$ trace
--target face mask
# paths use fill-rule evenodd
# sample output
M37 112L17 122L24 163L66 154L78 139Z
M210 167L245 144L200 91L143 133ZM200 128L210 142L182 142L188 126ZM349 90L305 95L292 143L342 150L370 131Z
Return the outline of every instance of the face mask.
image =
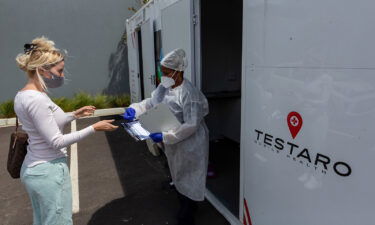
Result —
M59 76L54 74L50 72L49 75L52 77L50 78L42 77L45 83L48 88L56 88L60 87L64 84L64 80L65 80L63 76Z
M175 74L178 71L175 71L172 76L173 77L162 76L161 79L161 86L162 84L165 88L169 88L173 86L174 84L175 86L175 80L173 78Z

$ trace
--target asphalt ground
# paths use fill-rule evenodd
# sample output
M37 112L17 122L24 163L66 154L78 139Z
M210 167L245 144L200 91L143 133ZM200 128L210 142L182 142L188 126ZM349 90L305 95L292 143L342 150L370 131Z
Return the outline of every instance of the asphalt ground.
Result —
M80 211L73 216L74 224L79 225L87 224L92 225L155 225L176 224L175 216L179 206L175 190L163 187L162 184L169 178L165 163L165 158L161 156L157 157L151 155L144 142L135 142L121 127L113 132L97 132L93 135L78 143L78 174ZM11 179L6 170L6 163L9 145L9 138L15 127L0 128L0 225L32 225L32 208L25 189L19 179ZM205 201L200 203L196 215L196 225L225 225L229 224L216 210L209 202ZM99 118L77 120L77 129L81 129L99 120ZM70 126L66 127L66 132L70 132ZM116 121L117 124L122 121Z

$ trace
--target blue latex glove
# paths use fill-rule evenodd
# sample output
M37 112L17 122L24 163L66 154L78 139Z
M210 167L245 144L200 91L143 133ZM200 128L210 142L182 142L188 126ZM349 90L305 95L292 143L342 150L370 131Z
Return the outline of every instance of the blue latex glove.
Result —
M129 109L128 107L123 115L123 117L125 120L132 121L134 120L136 115L136 111L132 108L129 107Z
M148 136L156 143L158 143L163 141L163 137L162 133L153 133Z

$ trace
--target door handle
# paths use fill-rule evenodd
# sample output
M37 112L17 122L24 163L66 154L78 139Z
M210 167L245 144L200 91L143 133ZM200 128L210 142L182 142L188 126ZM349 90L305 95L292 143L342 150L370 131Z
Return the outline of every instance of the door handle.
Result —
M156 82L155 75L152 75L148 78L151 80L151 84L154 85L156 85Z

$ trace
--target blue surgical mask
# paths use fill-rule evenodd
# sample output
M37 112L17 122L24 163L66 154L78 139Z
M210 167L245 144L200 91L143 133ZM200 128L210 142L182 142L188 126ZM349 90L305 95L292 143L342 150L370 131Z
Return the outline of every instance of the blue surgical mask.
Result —
M54 74L50 72L49 75L52 77L50 78L42 77L48 89L49 88L56 88L61 87L64 83L65 78L63 76L59 76Z

